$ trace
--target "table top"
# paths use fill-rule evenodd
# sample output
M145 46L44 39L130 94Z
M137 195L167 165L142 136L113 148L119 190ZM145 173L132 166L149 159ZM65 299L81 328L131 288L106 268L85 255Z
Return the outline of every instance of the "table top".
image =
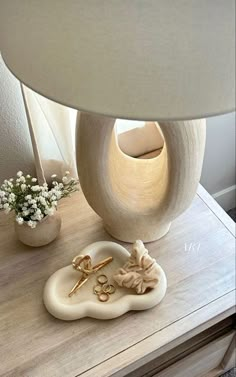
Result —
M51 244L42 248L32 249L21 244L16 238L13 227L13 221L1 213L0 226L0 376L15 377L54 377L97 376L102 377L122 374L121 370L130 366L145 363L173 348L182 341L190 338L233 313L235 281L235 256L234 223L201 186L190 208L174 221L168 234L158 241L146 244L150 253L165 270L168 281L168 292L161 304L149 310L140 312L130 312L116 319L105 321L88 318L70 322L66 322L53 318L46 310L42 301L43 287L50 275L60 268L70 264L73 257L88 244L102 240L114 240L103 230L102 221L88 205L81 191L72 198L68 198L61 202L59 210L62 216L63 225L59 238ZM117 241L131 251L131 245Z

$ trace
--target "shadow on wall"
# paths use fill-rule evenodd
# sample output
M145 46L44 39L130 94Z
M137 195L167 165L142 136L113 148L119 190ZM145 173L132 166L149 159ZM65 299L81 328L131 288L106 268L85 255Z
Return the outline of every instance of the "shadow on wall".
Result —
M0 55L0 185L4 179L14 176L19 169L27 173L35 174L34 160L30 137L23 102L19 81L8 71Z

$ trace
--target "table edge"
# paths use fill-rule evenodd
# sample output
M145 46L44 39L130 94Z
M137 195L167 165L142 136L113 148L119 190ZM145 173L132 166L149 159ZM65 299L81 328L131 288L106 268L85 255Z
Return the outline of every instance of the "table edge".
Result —
M236 236L236 230L235 223L232 219L216 201L207 191L200 183L197 190L197 195L204 203L214 214L220 221L229 231L235 238Z
M107 376L121 377L135 369L142 366L167 352L176 347L180 344L197 335L208 328L229 317L235 313L235 290L233 290L182 318L142 340L123 351L82 373L75 376L78 377L91 377L98 374L101 377L109 377ZM222 306L226 309L222 313Z

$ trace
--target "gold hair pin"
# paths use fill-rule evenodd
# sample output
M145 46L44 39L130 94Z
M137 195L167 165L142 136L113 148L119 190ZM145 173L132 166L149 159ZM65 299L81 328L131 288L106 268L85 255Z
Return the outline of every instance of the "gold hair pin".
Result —
M74 269L80 272L82 272L82 276L81 277L73 287L68 295L70 297L80 288L86 283L89 278L91 274L95 273L108 264L113 260L113 257L109 257L103 260L97 264L93 266L92 265L91 257L88 255L77 255L72 261L72 265Z

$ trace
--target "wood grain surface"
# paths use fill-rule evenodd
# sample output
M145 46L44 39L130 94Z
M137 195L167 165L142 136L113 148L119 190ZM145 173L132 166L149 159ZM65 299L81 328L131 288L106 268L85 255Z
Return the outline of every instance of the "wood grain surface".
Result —
M58 269L71 263L72 258L83 248L92 242L112 239L103 228L101 219L90 209L81 192L74 195L74 200L68 198L62 202L59 209L62 216L62 230L58 239L50 245L42 248L32 249L18 242L13 229L13 221L1 214L0 221L0 377L58 377L93 376L102 377L116 375L124 375L122 369L139 362L144 362L152 357L155 352L160 354L175 346L185 338L187 339L232 314L234 301L235 276L235 245L234 238L222 219L217 217L214 211L216 204L208 203L205 195L204 202L200 196L196 196L190 208L173 223L169 233L159 241L147 244L150 253L165 270L168 281L168 289L166 297L160 305L150 310L141 312L130 312L115 320L103 321L87 318L69 323L55 319L45 310L42 299L44 285L50 275ZM120 243L131 250L131 244Z

